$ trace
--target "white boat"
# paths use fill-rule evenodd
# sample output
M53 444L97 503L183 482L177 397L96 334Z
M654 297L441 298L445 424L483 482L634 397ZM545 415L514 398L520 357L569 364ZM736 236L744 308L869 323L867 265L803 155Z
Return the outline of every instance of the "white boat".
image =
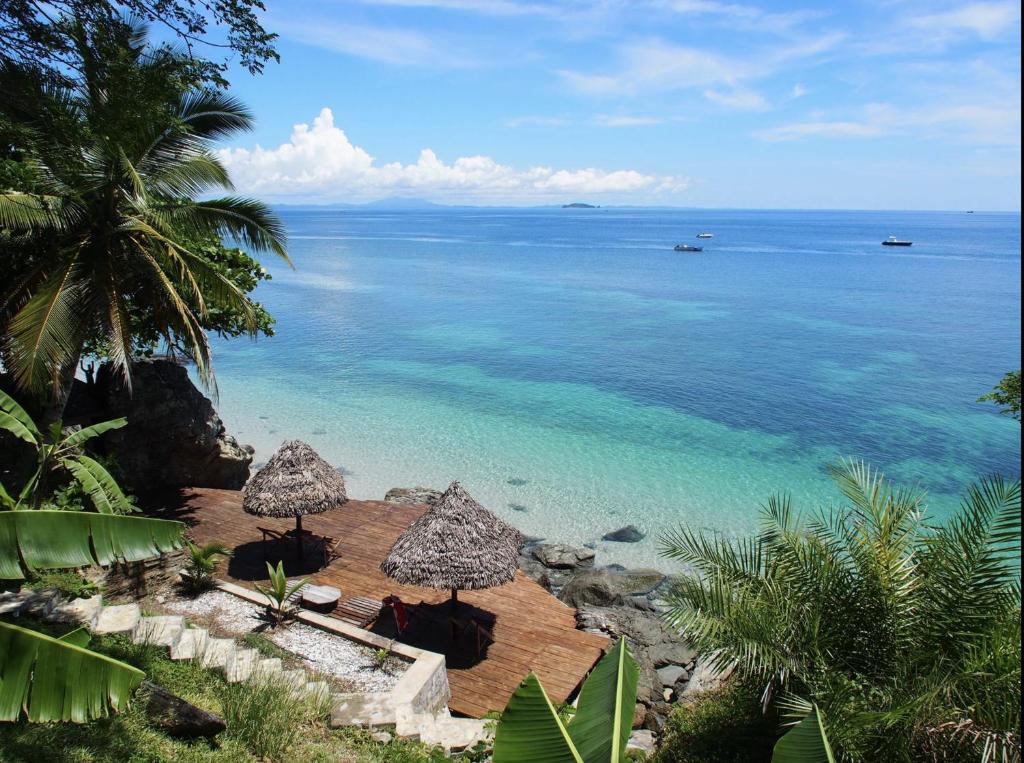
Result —
M708 239L713 238L714 234L709 232L704 232L697 234L696 238L701 239Z
M912 241L908 240L899 239L894 236L890 236L885 240L881 242L883 246L891 246L908 247L912 245Z

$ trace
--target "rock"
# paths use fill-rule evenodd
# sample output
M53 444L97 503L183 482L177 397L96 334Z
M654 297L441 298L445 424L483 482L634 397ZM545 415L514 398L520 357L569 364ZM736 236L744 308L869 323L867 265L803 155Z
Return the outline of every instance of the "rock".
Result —
M642 728L644 723L647 710L646 706L639 702L637 702L634 709L634 713L631 728L636 729Z
M661 701L664 687L662 679L656 670L670 664L685 666L692 658L693 650L656 615L630 607L600 607L588 605L579 609L577 613L577 626L582 629L607 635L614 639L626 637L641 670L638 691L638 700L649 706Z
M663 701L659 701L650 707L645 717L644 727L649 730L657 734L661 734L664 728L666 721L672 710L672 705Z
M420 486L408 488L393 488L387 491L384 500L389 503L398 504L419 504L432 505L438 501L442 494L440 491Z
M99 419L127 417L128 426L107 432L102 439L103 445L117 460L126 487L139 493L188 486L240 489L248 479L254 449L239 444L225 429L210 400L193 385L184 366L165 360L133 362L131 370L131 392L122 384L109 364L104 364L97 375L96 388L85 393L86 385L77 386L71 395L91 396L101 411L92 413Z
M673 694L673 688L663 688L663 698L665 702L669 702L672 698Z
M656 670L661 681L662 686L672 688L683 676L687 676L688 674L685 668L675 665L669 665Z
M587 570L576 574L570 578L558 596L562 601L578 609L586 605L609 606L621 605L625 603L624 597L615 589L613 573L603 570Z
M626 747L627 750L637 750L643 752L645 756L651 756L655 751L655 740L653 732L649 730L634 730L631 734Z
M697 656L696 651L683 641L679 640L666 641L650 646L647 651L650 658L657 668L661 668L670 665L688 666Z
M709 655L699 658L690 678L684 689L679 695L681 701L692 702L698 694L719 688L730 678L734 671L733 666L722 670L715 668L712 664L713 655Z
M616 542L635 543L644 539L647 535L632 524L608 533L602 536L602 540Z
M218 716L195 706L158 685L149 681L143 681L142 686L149 694L146 710L151 722L172 736L187 738L207 737L212 738L226 728L224 720Z
M546 567L554 569L575 569L593 566L596 553L592 550L579 548L561 544L539 544L532 549L533 556Z
M390 743L393 739L392 734L386 731L377 731L370 734L370 738L377 742L385 745Z

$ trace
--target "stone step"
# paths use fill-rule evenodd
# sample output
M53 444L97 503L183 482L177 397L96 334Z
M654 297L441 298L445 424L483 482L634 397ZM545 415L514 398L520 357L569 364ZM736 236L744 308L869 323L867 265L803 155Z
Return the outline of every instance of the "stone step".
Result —
M147 616L140 620L132 638L135 642L167 647L173 646L181 636L185 628L184 618L180 616Z
M420 729L419 738L424 744L441 746L450 751L458 752L473 746L488 735L487 722L483 720L464 718L455 718L448 716L431 716L427 713L418 724Z
M212 668L224 668L237 647L233 639L215 638L208 638L199 656L203 667Z
M89 598L75 599L61 604L54 608L50 615L51 620L61 622L73 622L80 623L91 630L95 627L99 615L103 608L102 594L97 594Z
M172 660L179 660L192 659L201 655L209 638L208 632L202 628L185 628L179 638L170 648L170 656Z
M230 684L246 680L253 674L262 656L256 649L237 647L229 659L224 669L226 679Z
M280 676L280 680L283 685L297 691L304 689L309 680L304 670L298 669L293 669L289 670L283 670Z
M307 683L304 688L306 695L315 700L327 700L331 694L331 687L326 681L316 680Z
M141 617L141 610L137 604L132 604L105 606L100 610L93 628L93 633L99 635L121 633L130 633L134 631Z
M278 658L264 658L259 660L251 676L257 680L262 680L275 677L282 672L282 661Z
M343 694L337 696L337 702L332 712L330 723L332 727L353 726L368 728L376 728L384 726L394 726L397 720L396 711L390 700L389 694L379 693L369 694Z

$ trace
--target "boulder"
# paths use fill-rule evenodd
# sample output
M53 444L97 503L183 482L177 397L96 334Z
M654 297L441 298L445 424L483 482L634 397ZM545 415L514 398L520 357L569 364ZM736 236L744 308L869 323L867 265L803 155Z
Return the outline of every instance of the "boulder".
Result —
M670 665L689 666L695 661L697 654L685 641L678 640L663 641L648 648L647 652L653 663L658 668Z
M685 668L674 665L669 665L656 670L663 687L672 688L685 676L689 676Z
M634 709L634 714L631 727L633 729L638 729L642 728L645 720L647 709L643 703L637 702Z
M575 569L593 566L596 554L593 550L569 546L564 544L538 544L532 548L532 553L535 559L542 563L546 567L554 569Z
M211 402L193 384L185 367L169 360L151 360L133 363L131 371L132 386L130 391L122 384L108 364L101 367L92 396L100 401L103 418L127 417L128 426L107 432L103 437L103 444L116 459L128 488L138 493L189 486L239 489L247 482L254 449L239 444L227 431Z
M655 739L652 731L644 729L645 730L636 730L632 732L626 747L627 750L636 750L642 753L646 757L654 754L655 750Z
M573 607L578 608L588 605L609 606L621 605L625 603L623 595L615 589L613 573L605 570L586 570L575 574L565 585L558 596L562 601Z
M713 654L699 658L688 682L683 690L679 694L679 699L684 702L692 702L698 694L720 688L732 675L735 667L730 667L720 670L712 664Z
M635 543L641 541L646 537L645 533L633 525L628 525L617 530L607 533L602 536L602 540L614 542Z
M384 498L385 502L396 504L419 504L432 505L438 501L442 494L440 491L420 486L405 488L398 487L388 490Z
M170 735L183 738L214 737L226 728L224 720L218 716L200 708L173 694L161 686L149 681L144 681L141 687L148 692L146 712L152 723Z
M560 595L563 601L577 608L587 605L614 606L629 604L645 609L651 609L649 602L639 597L650 592L665 578L660 572L645 569L632 571L616 567L608 567L599 570L590 569L579 571L566 583Z

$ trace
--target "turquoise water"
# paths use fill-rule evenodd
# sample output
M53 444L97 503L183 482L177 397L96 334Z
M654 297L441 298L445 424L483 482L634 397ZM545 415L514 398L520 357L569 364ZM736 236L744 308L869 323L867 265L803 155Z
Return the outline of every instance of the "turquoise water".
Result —
M678 523L739 534L757 527L757 506L775 492L788 491L805 508L837 499L824 469L843 455L869 459L897 479L923 487L936 516L950 511L967 482L991 472L1020 476L1020 426L976 401L1008 369L1020 367L1020 215L939 213L444 209L419 212L285 212L296 271L268 262L275 278L257 292L279 321L272 340L219 342L215 353L222 415L232 433L255 447L259 464L287 437L305 439L344 471L351 496L378 499L392 486L439 486L459 478L480 501L531 535L596 545L603 559L631 564L656 562L656 534ZM600 535L629 522L651 533L635 546L600 542ZM703 229L716 233L700 255L671 251ZM915 240L911 249L884 249L878 242L890 234Z

